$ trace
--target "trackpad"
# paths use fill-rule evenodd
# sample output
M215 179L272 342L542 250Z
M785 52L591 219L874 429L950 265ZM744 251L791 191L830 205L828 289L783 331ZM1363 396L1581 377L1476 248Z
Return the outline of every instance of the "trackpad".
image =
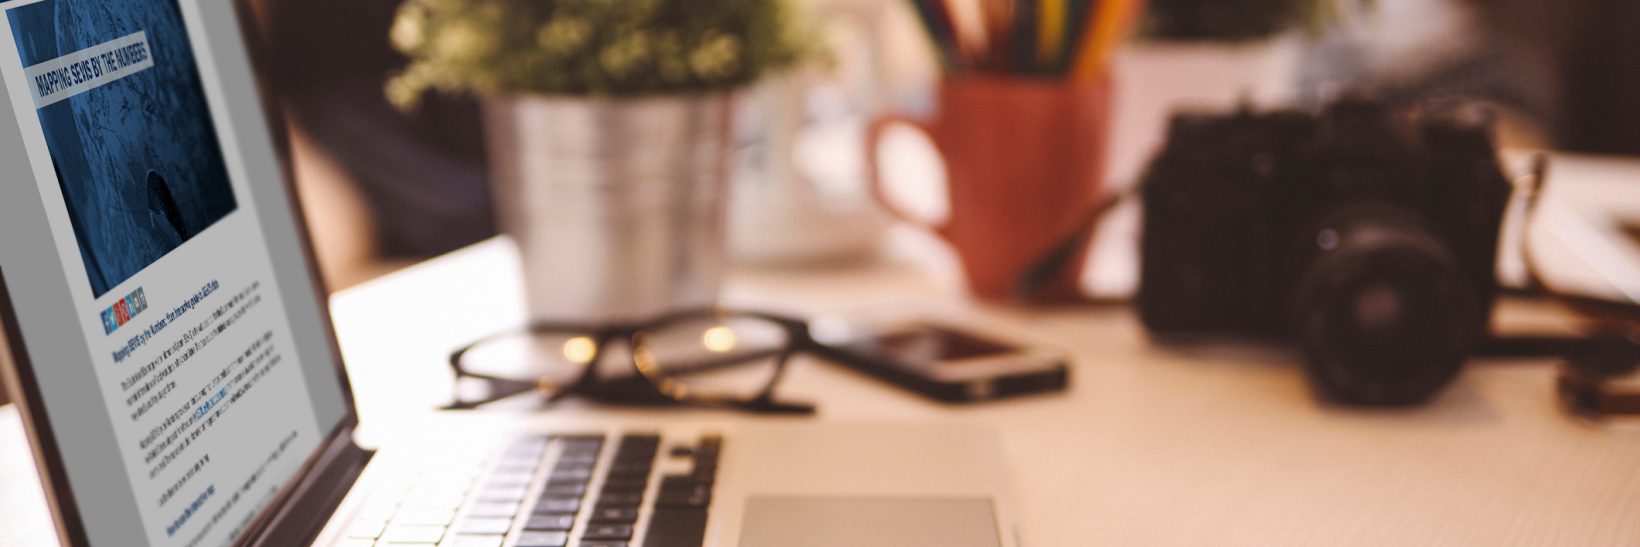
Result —
M800 496L754 496L747 499L741 536L741 547L999 547L999 538L995 515L989 498L856 498Z

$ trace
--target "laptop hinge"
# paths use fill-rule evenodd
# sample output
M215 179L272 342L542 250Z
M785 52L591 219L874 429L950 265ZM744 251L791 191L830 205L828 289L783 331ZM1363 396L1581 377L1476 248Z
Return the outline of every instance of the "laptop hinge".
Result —
M241 547L310 545L315 539L359 477L374 452L361 448L353 442L354 427L344 427L330 439L319 458L311 461L298 480L278 495L234 544Z

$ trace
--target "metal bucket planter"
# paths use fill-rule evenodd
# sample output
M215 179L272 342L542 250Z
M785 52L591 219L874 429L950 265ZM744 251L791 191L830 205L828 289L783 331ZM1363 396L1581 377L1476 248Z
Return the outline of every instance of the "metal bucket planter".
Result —
M484 108L499 223L519 247L531 320L595 324L646 319L671 310L715 303L726 264L725 241L726 177L730 139L729 96L727 92L631 99L531 96L486 98Z

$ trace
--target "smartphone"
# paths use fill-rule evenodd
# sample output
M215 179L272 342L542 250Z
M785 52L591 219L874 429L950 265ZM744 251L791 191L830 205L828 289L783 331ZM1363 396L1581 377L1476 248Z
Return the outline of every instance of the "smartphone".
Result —
M840 363L939 401L958 403L972 402L1063 390L1067 383L1066 358L1061 352L1011 343L955 327L919 321L869 333L851 340L826 345L828 357Z

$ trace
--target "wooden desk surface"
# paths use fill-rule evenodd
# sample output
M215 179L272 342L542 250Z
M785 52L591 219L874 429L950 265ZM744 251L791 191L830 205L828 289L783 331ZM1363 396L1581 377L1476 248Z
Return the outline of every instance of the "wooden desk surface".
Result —
M1556 409L1549 362L1477 362L1435 403L1412 410L1368 410L1334 407L1314 400L1291 354L1249 349L1190 352L1153 346L1125 306L1035 310L983 307L966 302L952 277L905 261L887 260L874 265L829 271L737 270L725 298L736 305L810 313L907 299L931 301L977 314L1006 333L1062 348L1073 354L1072 388L1063 394L963 407L933 404L816 359L801 359L785 385L786 396L818 401L821 420L885 419L977 422L999 429L1012 465L1024 545L1633 545L1640 544L1640 425L1591 425L1568 418ZM509 243L498 239L340 295L332 303L365 423L411 425L428 404L447 397L449 377L440 361L451 347L521 321L515 256ZM1509 327L1566 328L1553 315L1528 304L1508 303L1499 318Z
M1410 410L1365 410L1331 406L1314 400L1291 354L1256 349L1177 350L1152 345L1126 307L1078 307L1028 310L979 306L965 301L952 275L937 268L941 258L909 237L911 254L932 253L933 260L888 260L862 267L824 271L736 270L726 290L730 304L808 313L911 299L939 304L978 316L1005 333L1065 349L1073 356L1072 386L1062 394L962 407L930 403L816 359L800 359L784 387L784 396L817 401L821 420L893 419L981 423L998 429L1011 464L1024 546L1138 545L1486 545L1640 545L1640 424L1591 425L1568 418L1555 408L1550 362L1475 362L1435 403ZM449 376L442 361L450 348L522 320L514 250L505 239L490 241L337 295L331 304L368 438L387 441L410 430L448 394ZM0 420L0 546L50 541L49 527L15 413L4 408ZM1505 303L1499 318L1506 326L1566 327L1554 315L1526 302Z

